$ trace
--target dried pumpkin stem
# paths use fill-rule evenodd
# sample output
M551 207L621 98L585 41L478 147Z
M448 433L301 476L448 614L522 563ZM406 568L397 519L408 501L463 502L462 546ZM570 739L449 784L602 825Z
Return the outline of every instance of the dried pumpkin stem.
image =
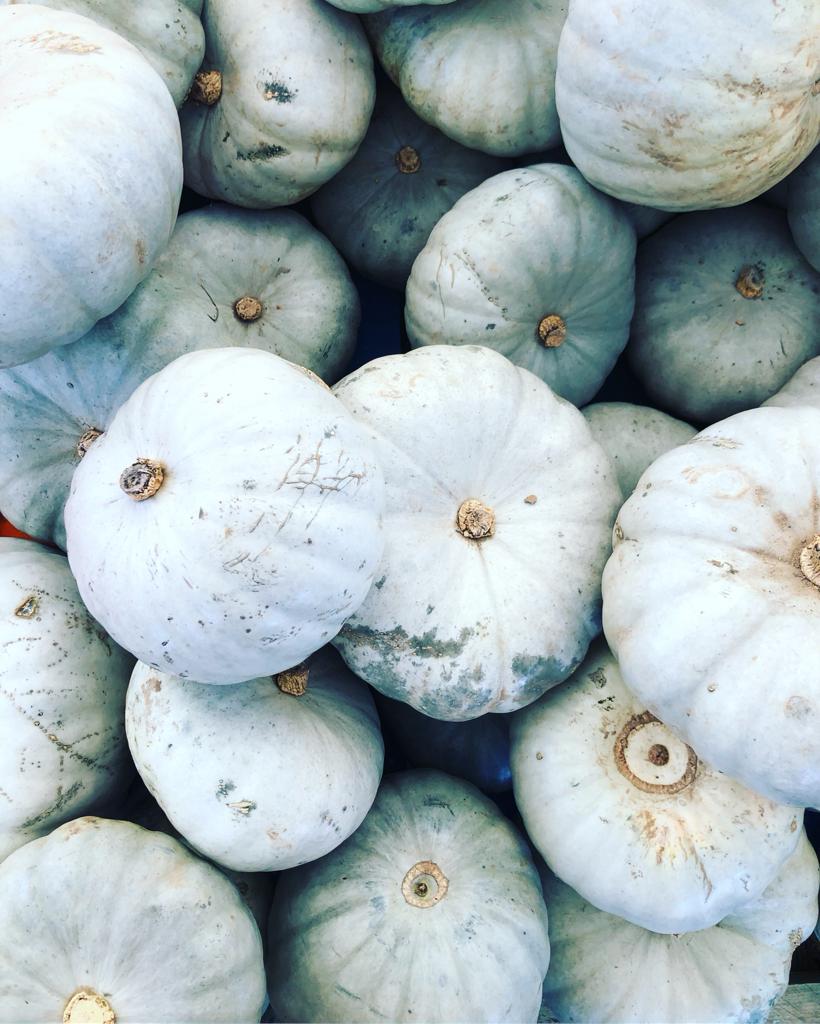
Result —
M307 662L302 662L292 668L279 673L274 676L274 680L280 691L286 694L297 696L301 696L307 691L309 674L309 667Z
M234 302L233 308L235 316L241 321L246 322L253 322L257 320L261 317L264 310L263 304L258 298L251 296L242 296Z
M816 586L820 589L820 534L818 534L802 548L799 558L800 567L805 577Z
M82 434L77 443L75 451L78 458L83 458L92 444L102 435L102 431L93 428L89 428Z
M412 174L418 172L421 167L421 157L417 150L412 146L406 145L399 149L394 158L397 167L400 172L404 174Z
M757 265L747 265L742 268L735 284L736 289L744 298L753 299L760 297L764 290L765 277L763 268Z
M537 328L537 335L542 344L547 348L559 348L566 338L567 332L565 321L558 314L550 314L543 317L540 321Z
M213 106L220 100L222 93L222 73L218 70L199 71L195 77L189 95L189 99L197 103L208 106Z
M475 540L482 540L492 536L495 531L495 515L493 509L476 499L467 499L459 507L456 519L456 528L465 538Z
M63 1011L63 1024L116 1024L116 1015L107 999L93 989L84 987L73 994L67 1002Z
M164 478L164 468L161 463L150 459L140 458L123 472L119 481L121 489L135 501L147 500L155 495L162 485Z
M401 887L403 896L409 905L422 909L433 907L440 902L447 894L449 882L437 864L431 861L420 861L410 868L403 879Z

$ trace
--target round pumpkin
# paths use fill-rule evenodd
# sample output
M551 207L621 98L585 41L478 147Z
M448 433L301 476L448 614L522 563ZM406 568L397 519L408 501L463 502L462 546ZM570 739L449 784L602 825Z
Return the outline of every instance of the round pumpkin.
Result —
M131 42L164 80L177 107L182 104L203 58L205 46L204 34L200 20L203 0L141 0L137 6L130 0L37 0L38 5L54 9L68 11L87 17L109 29ZM29 0L0 0L0 6L31 2Z
M343 260L321 234L295 211L247 211L216 204L181 216L170 242L149 275L118 310L98 323L84 338L21 367L0 372L0 504L15 524L32 534L66 546L63 512L74 469L96 436L107 429L117 409L143 381L185 352L229 345L265 349L308 368L332 383L341 375L355 347L360 315L359 298Z
M0 120L0 130L14 156L0 162L0 214L8 263L0 281L0 366L16 365L83 336L95 322L118 307L145 276L168 241L175 221L182 183L179 125L173 101L160 77L131 44L85 17L28 4L0 7L0 84L4 97Z
M266 208L294 203L308 196L343 167L355 152L365 133L376 95L371 53L358 19L321 0L208 0L203 16L206 40L205 59L181 115L186 184L202 195L250 208Z
M354 672L389 697L400 699L431 717L457 722L523 706L569 675L599 629L599 576L610 546L610 526L621 497L608 460L578 412L533 375L486 348L433 346L371 362L336 385L336 395L369 433L386 478L385 553L369 595L333 641Z
M651 399L676 414L706 424L759 404L781 387L804 361L820 353L820 278L794 246L783 212L762 205L681 215L638 247L635 311L627 357Z
M682 933L711 927L766 888L795 849L802 823L802 811L767 800L707 764L627 690L615 659L603 641L597 641L571 679L512 717L511 764L516 802L529 837L554 872L594 906L656 933Z
M612 461L624 499L631 494L644 470L662 453L687 442L698 431L690 425L649 407L623 402L601 402L588 405L582 411L594 437L607 453Z
M614 530L614 549L603 576L604 629L626 683L641 704L664 721L708 763L770 799L799 806L820 806L820 664L815 656L820 629L820 523L816 498L820 487L820 410L811 408L766 408L746 411L713 426L654 462L620 512Z
M652 0L635 0L626 6L608 0L588 0L570 5L557 56L556 97L563 141L574 164L594 186L621 199L667 210L697 210L738 205L762 193L793 170L820 140L820 91L817 86L817 69L820 64L820 10L814 0L794 0L786 5L757 0L718 8L708 0L661 8Z
M549 958L547 916L536 871L524 841L491 801L467 783L439 772L403 772L386 777L367 819L351 838L325 858L280 876L270 918L268 972L270 1001L276 1021L328 1021L535 1022Z
M85 603L116 640L150 666L203 682L232 683L291 668L329 640L364 599L377 569L383 546L380 523L384 482L364 432L327 388L298 367L270 353L250 348L209 349L184 355L143 383L118 411L105 434L96 440L76 469L65 513L69 560Z
M208 686L136 665L128 691L125 725L134 762L147 787L178 830L196 851L221 865L240 871L275 871L290 868L327 854L359 827L375 797L382 771L384 750L375 707L367 687L347 670L332 648L313 655L298 671L227 686Z
M810 934L817 913L818 861L804 832L797 848L765 892L711 928L675 935L659 935L597 909L545 869L541 876L550 915L551 962L544 984L544 1004L564 1022L599 1022L603 1024L690 1024L695 1021L711 1024L759 1024L767 1019L772 1004L786 989L793 950Z
M116 1021L150 1021L159 1024L234 1024L258 1022L266 996L261 940L258 928L233 885L219 871L198 859L172 838L127 822L88 817L67 823L47 837L30 842L0 865L0 1021L9 1024L61 1021L65 1024L112 1024Z
M88 613L81 600L65 557L31 541L3 537L0 541L0 644L4 653L0 665L0 807L0 860L19 846L77 815L100 808L123 792L132 775L123 722L125 695L133 660L112 641Z
M366 137L351 162L312 197L311 207L318 224L357 271L389 287L404 288L414 260L437 222L464 193L505 168L505 163L496 157L466 149L417 117L398 93L391 89L380 93Z
M561 140L554 98L555 64L559 36L566 16L567 3L526 0L460 0L439 8L426 5L397 8L365 17L365 24L379 60L416 114L464 146L497 155L512 156L547 148Z
M789 177L787 199L788 221L795 243L807 260L816 270L820 271L820 149L816 149Z
M612 201L593 190L575 169L551 163L500 173L468 193L438 222L413 266L407 288L406 323L411 345L481 345L491 347L545 380L560 395L579 405L592 399L627 342L634 301L635 234L625 214Z
M804 364L784 386L763 404L767 406L780 406L784 407L801 406L811 406L820 409L820 355Z

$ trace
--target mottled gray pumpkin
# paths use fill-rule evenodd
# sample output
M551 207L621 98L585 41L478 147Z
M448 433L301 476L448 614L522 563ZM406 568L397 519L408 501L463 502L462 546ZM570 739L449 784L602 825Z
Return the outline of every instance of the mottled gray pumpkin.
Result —
M780 388L804 361L820 353L820 278L793 244L783 212L757 203L738 209L701 212L679 216L638 247L635 310L627 358L652 400L675 415L706 424L759 404Z
M763 404L767 406L771 405L785 407L806 405L820 408L820 355L804 364L790 380L777 392Z
M177 107L182 104L203 58L205 47L204 32L199 18L204 0L139 0L138 4L131 0L0 0L0 6L34 2L41 6L73 12L87 17L117 33L137 47L166 83Z
M466 194L441 218L415 262L407 285L405 318L411 345L478 345L490 347L539 376L561 396L579 405L592 399L627 342L634 301L635 231L618 205L589 186L576 169L551 163L500 173Z
M250 208L267 208L294 203L306 197L340 170L355 152L365 133L376 95L371 52L358 19L321 0L208 0L203 15L206 40L205 58L188 99L180 111L186 184L202 195Z
M666 210L694 210L737 205L755 197L784 177L805 158L820 139L820 9L815 0L791 0L787 3L753 0L740 5L717 5L709 0L662 6L654 0L585 0L572 2L558 50L556 96L563 140L574 163L593 185L621 199Z
M795 243L808 261L816 270L820 271L820 149L816 149L789 177L788 182L787 207L789 224Z
M387 88L379 96L366 138L349 164L312 198L311 207L317 222L356 270L380 283L403 289L413 263L437 221L463 194L506 167L501 159L461 146L416 116L397 92Z
M0 373L0 509L16 525L30 535L49 539L66 548L63 509L74 469L96 434L106 430L118 408L144 380L187 351L231 345L265 349L308 368L331 383L340 375L355 345L360 313L358 295L345 265L331 244L302 217L291 211L251 212L218 204L181 216L169 245L146 280L116 312L98 323L84 338L25 365Z
M442 7L424 5L390 10L365 17L366 27L380 62L419 116L464 146L489 153L512 156L547 148L561 140L554 98L556 52L567 9L567 0L460 0Z
M418 1021L433 1024L456 1022L535 1022L541 999L541 984L549 962L547 918L538 877L525 841L489 799L468 783L439 772L410 771L388 775L365 822L349 840L323 859L286 873L279 878L270 921L268 967L269 992L275 1021Z

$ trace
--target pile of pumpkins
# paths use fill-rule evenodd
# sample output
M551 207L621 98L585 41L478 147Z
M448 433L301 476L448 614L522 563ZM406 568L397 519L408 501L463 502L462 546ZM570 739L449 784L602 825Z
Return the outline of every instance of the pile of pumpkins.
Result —
M820 868L802 822L805 808L820 808L820 154L820 13L816 0L662 5L650 0L245 0L0 0L0 120L8 145L0 167L0 507L11 524L0 546L0 1023L477 1021L763 1021L787 984L792 953L817 926ZM404 298L405 349L356 362L363 279ZM614 371L633 378L654 407L597 400Z

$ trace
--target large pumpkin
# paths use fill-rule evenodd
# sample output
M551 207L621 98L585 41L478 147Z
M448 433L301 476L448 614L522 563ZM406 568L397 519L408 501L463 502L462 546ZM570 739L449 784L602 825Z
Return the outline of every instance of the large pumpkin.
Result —
M129 687L126 714L128 741L139 773L175 827L198 852L221 865L241 871L271 871L287 869L325 855L345 839L361 824L375 797L383 765L383 746L375 707L367 687L347 670L332 648L315 654L298 672L227 686L208 686L137 665Z
M0 89L5 97L0 114L0 129L11 157L0 161L0 219L4 225L5 271L0 277L0 366L16 365L82 336L95 322L118 307L148 272L169 238L175 221L182 183L179 125L173 101L158 74L133 46L112 32L79 15L26 4L0 7Z
M198 859L174 839L127 822L88 817L67 823L47 837L30 842L0 865L0 1020L5 1024L56 1022L67 1024L113 1024L117 1021L149 1021L158 1024L256 1024L266 996L260 930L234 887L218 870Z
M781 387L804 361L820 353L820 278L793 244L783 212L757 204L736 209L701 212L678 217L638 247L635 311L627 357L650 397L672 413L702 423L710 423L760 403Z
M810 935L817 912L818 862L804 832L798 847L765 892L711 928L675 935L660 935L598 910L546 870L541 875L550 915L551 963L544 984L544 1004L563 1021L608 1024L691 1024L694 1020L706 1024L760 1024L766 1020L772 1004L786 989L793 950Z
M366 26L380 62L419 116L462 145L488 153L509 156L545 149L561 140L554 99L556 51L567 8L566 0L460 0L442 7L425 5L389 10L366 17Z
M105 433L94 442L74 474L66 515L69 560L88 608L128 650L153 667L204 682L231 683L289 669L328 641L365 598L381 557L382 476L364 432L328 388L279 356L253 349L231 348L189 352L146 381L119 410Z
M804 364L786 384L763 404L785 407L798 406L811 406L820 409L820 355Z
M805 257L816 270L820 271L820 150L815 150L788 178L787 206L789 225L796 244Z
M321 0L208 0L203 17L206 39L205 58L190 95L181 112L186 184L201 194L245 207L266 208L294 203L308 195L340 170L355 152L366 131L376 94L371 54L359 20Z
M634 301L635 231L616 203L592 189L575 169L556 164L541 164L498 174L462 197L438 222L414 264L407 287L406 322L411 345L481 345L491 347L545 380L559 395L579 405L592 399L626 344Z
M716 5L709 0L660 7L655 0L573 0L561 38L557 61L556 96L564 144L577 167L593 185L621 199L669 210L692 210L737 205L757 196L784 177L813 149L820 137L820 91L817 84L820 61L820 9L814 0L791 0L787 3L749 0L742 5Z
M796 847L803 818L800 810L767 800L708 765L626 689L616 661L603 642L598 641L571 679L513 717L511 760L515 798L529 836L552 870L594 906L658 933L681 933L710 927L765 890Z
M469 784L440 772L404 772L387 777L365 822L349 840L325 858L280 876L270 919L268 973L271 1005L277 1021L328 1021L523 1022L536 1020L549 954L547 919L537 873L523 839L490 801Z
M204 0L141 0L137 5L130 0L37 0L38 5L83 15L124 37L138 49L164 80L177 107L182 104L201 63L205 47L204 32L199 18ZM31 2L29 0L0 0L0 6Z
M621 510L614 531L614 549L603 578L605 632L626 683L641 703L682 736L707 762L768 798L801 806L820 806L820 664L816 656L820 624L820 413L817 408L765 408L746 411L714 425L652 463Z
M107 429L117 409L143 381L185 352L229 345L266 349L308 368L330 382L337 380L353 352L359 323L359 300L346 266L329 242L302 217L291 211L246 211L217 204L180 216L168 247L149 275L118 310L98 323L84 338L21 367L0 372L0 505L16 525L65 547L64 507L74 469L94 438Z
M375 581L364 602L333 641L353 671L388 696L402 700L431 717L457 721L522 707L570 674L598 630L600 572L610 544L610 524L621 497L608 460L578 412L533 375L486 348L433 346L376 360L341 381L335 393L370 434L386 477L385 552Z
M65 557L31 541L4 538L0 540L0 635L3 655L0 665L0 815L0 859L29 840L46 833L71 817L101 808L125 789L133 771L127 749L123 719L125 695L133 660L111 640L85 610Z

